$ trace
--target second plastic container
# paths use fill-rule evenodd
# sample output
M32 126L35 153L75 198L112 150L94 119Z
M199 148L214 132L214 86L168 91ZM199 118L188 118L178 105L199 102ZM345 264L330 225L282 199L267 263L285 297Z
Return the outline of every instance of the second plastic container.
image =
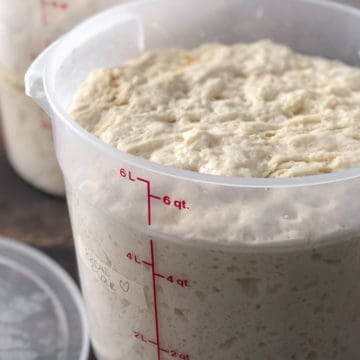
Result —
M28 92L52 115L58 159L65 177L82 285L94 346L100 360L218 360L358 360L360 356L360 226L359 213L360 169L354 169L332 174L297 179L247 179L210 176L160 166L124 153L105 144L83 130L66 114L74 94L89 72L95 68L116 65L140 54L145 50L160 47L193 47L208 41L235 42L269 38L289 45L298 51L340 59L354 65L359 64L357 35L360 31L360 11L320 1L254 0L233 0L223 1L159 0L131 4L111 10L86 22L70 33L34 63L27 75Z
M120 2L117 0L75 0L71 1L63 0L58 1L36 0L14 0L10 2L6 0L0 0L0 100L6 149L9 160L13 167L20 176L32 185L44 191L54 195L64 195L65 190L63 178L55 155L52 136L51 122L47 115L33 102L25 97L23 80L26 70L39 53L62 34L70 29L80 21L90 15Z

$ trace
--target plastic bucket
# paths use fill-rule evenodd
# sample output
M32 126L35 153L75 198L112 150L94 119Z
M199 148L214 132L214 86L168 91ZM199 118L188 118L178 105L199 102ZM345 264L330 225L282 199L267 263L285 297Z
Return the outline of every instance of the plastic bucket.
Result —
M78 126L67 114L73 96L90 71L94 68L117 65L151 48L168 47L192 47L208 41L235 42L269 38L289 45L298 51L339 59L354 65L359 65L360 11L324 1L250 0L229 0L225 1L157 0L124 5L103 13L83 23L42 54L27 73L27 91L52 116L58 157L65 179L83 291L94 347L100 360L157 360L161 359L198 360L218 359L267 360L321 359L356 360L360 358L360 269L359 254L360 172L358 168L320 176L288 179L251 179L211 176L165 167L124 153L101 142Z

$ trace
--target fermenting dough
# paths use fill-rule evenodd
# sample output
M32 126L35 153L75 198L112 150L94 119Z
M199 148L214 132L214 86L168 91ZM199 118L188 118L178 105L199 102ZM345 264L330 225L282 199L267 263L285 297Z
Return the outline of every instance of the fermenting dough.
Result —
M159 358L156 346L162 347L161 359L199 360L358 360L360 356L359 341L360 328L359 235L358 204L352 197L358 192L358 180L314 186L259 188L228 186L194 182L161 174L101 153L95 147L77 172L74 165L67 165L68 186L67 191L83 291L95 350L100 360L151 360ZM83 127L104 141L124 151L168 165L217 174L245 176L293 176L327 172L358 164L359 151L356 147L358 109L357 103L359 71L329 60L306 57L268 40L252 44L229 47L217 44L207 45L193 51L177 49L153 51L116 69L101 69L91 74L76 97L70 113ZM163 195L186 200L190 208L181 210L163 204ZM138 178L148 179L151 193L159 197L150 199L152 225L148 227L149 205L145 185ZM159 320L158 343L155 316L156 308Z
M335 61L298 54L286 47L264 39L252 44L238 44L231 46L216 44L206 44L194 50L175 49L152 50L120 67L95 70L84 83L75 98L71 114L84 128L104 141L124 151L161 164L208 174L263 178L305 176L332 172L360 164L360 70Z

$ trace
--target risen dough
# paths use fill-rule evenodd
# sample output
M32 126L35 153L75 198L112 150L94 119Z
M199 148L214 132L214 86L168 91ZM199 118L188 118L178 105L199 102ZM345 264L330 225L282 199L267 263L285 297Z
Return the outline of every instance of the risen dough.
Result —
M102 140L124 151L161 164L203 173L247 177L288 177L312 175L331 172L360 164L360 70L328 59L301 55L282 45L264 40L254 43L229 46L218 44L206 44L194 50L176 49L153 50L117 68L101 69L92 72L79 91L71 109L71 115L86 129Z

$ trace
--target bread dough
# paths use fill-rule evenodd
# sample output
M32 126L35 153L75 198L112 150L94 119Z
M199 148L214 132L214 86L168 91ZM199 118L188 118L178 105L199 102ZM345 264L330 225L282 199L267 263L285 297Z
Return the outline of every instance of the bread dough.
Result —
M206 44L194 50L176 49L152 50L120 67L94 70L82 85L74 100L70 114L79 124L105 142L121 150L161 164L207 174L262 178L303 176L327 173L360 165L360 70L335 61L299 54L284 46L267 39L250 44L237 44L230 46L218 44Z
M146 360L158 358L156 344L162 349L161 358L188 360L222 359L231 360L356 360L360 358L359 340L360 326L359 240L358 202L352 200L358 190L358 180L310 186L271 188L245 188L193 182L151 171L119 159L111 159L94 149L89 158L68 166L68 197L82 285L94 347L99 360L127 359ZM90 75L75 98L70 114L85 128L102 140L122 150L166 165L213 174L264 177L283 177L324 173L359 164L359 71L338 62L300 55L281 45L266 40L251 44L225 45L209 44L194 50L170 49L152 51L117 68L97 70ZM171 199L186 200L188 208L181 210L165 205L163 195L169 195ZM147 226L149 206L145 184L139 178L148 179L152 194L157 195L151 201L151 227ZM158 308L159 330L157 343L154 310ZM158 307L154 302L154 292L157 296ZM153 281L155 273L161 276Z

